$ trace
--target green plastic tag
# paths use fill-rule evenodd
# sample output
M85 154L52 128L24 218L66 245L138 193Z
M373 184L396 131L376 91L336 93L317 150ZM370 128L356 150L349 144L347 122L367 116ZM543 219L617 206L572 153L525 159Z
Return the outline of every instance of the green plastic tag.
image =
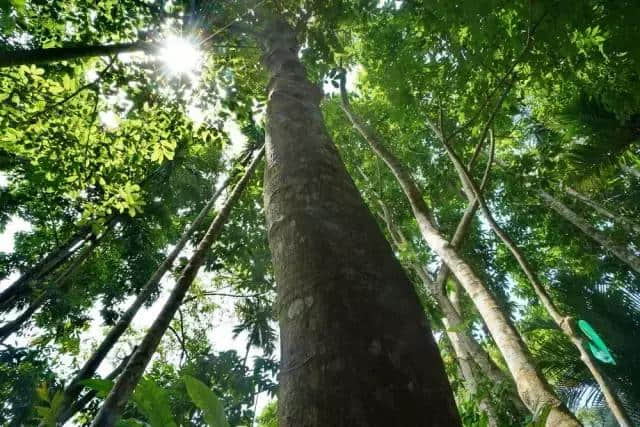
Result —
M615 361L611 353L608 348L604 342L592 327L589 323L584 320L579 320L578 325L582 331L587 337L589 340L589 348L595 358L605 363L616 365Z

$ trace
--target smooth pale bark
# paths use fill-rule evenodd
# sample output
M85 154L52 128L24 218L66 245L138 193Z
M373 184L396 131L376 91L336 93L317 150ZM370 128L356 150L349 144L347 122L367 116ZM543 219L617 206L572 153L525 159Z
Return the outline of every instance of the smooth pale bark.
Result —
M63 407L67 407L75 401L83 388L82 381L93 376L100 365L113 347L128 328L136 314L142 306L156 290L165 273L171 268L176 259L196 230L202 226L208 214L213 208L218 198L227 187L230 178L227 178L199 213L187 229L183 233L179 240L171 251L157 268L147 281L133 302L121 316L86 362L76 373L65 389ZM245 160L250 160L249 156Z
M587 367L598 384L612 412L621 426L626 427L631 425L630 420L620 400L600 370L595 360L586 348L586 344L576 327L574 319L568 316L564 316L556 306L541 282L536 272L527 259L524 253L505 231L497 223L483 197L482 192L474 182L457 155L445 139L440 135L442 141L450 158L455 166L461 181L466 183L466 187L471 189L471 193L466 193L471 203L476 200L484 217L492 230L509 250L518 263L534 290L538 298L547 312L559 328L577 348L583 362Z
M607 250L612 253L620 260L625 263L638 273L640 273L640 258L623 245L617 243L605 234L597 229L559 200L554 197L550 194L544 191L540 191L539 194L543 201L552 209L561 216L579 229L585 234L605 248Z
M449 321L450 310L455 311L452 304L443 293L434 287L434 283L425 268L417 263L411 263L410 266L422 282L423 288L435 298L443 314L442 322L445 327L445 332L453 350L464 382L471 396L475 396L478 391L478 380L473 368L473 361L469 354L468 348L460 335L465 333L461 330L462 324L456 312L453 321ZM382 200L378 200L382 210L381 216L387 228L392 243L397 251L408 243L403 233L395 224L388 209ZM497 414L488 396L483 395L477 405L487 416L488 424L492 427L499 427ZM444 308L442 299L447 300L447 304Z
M583 194L570 187L565 187L565 192L569 195L579 200L585 204L593 208L598 213L611 219L616 223L617 223L631 233L640 233L640 224L636 223L631 219L621 215L617 215L602 206Z
M4 341L7 337L15 333L31 318L33 314L51 298L51 293L62 290L65 291L65 287L69 285L69 280L84 262L91 254L105 234L102 235L90 241L90 243L84 247L78 256L71 261L71 265L55 279L55 281L30 303L26 310L13 320L0 327L0 342Z
M189 262L182 272L169 297L138 347L131 357L125 369L112 389L92 423L94 427L113 427L143 374L146 367L156 350L162 337L168 328L172 319L182 303L185 295L191 285L204 261L208 252L215 240L219 235L225 222L229 215L233 206L238 199L251 178L264 153L264 146L258 152L242 177L235 186L224 205L214 219L194 252Z
M279 423L280 427L317 426L458 426L460 422L443 364L415 292L345 168L325 127L319 104L322 97L320 88L309 82L298 56L298 46L292 29L285 23L273 20L258 37L264 49L263 61L269 76L267 116L267 148L264 193L268 235L278 292L281 351L281 363L279 397Z
M422 192L409 173L394 155L383 146L379 137L351 110L347 97L343 96L343 109L354 126L375 152L389 167L408 199L424 240L430 248L440 256L459 281L474 303L501 352L514 379L521 399L530 411L537 416L549 410L546 422L546 426L579 426L580 424L553 391L537 368L522 339L483 282L470 266L438 231L431 221L431 213L422 197Z
M413 263L411 267L422 282L425 288L436 300L443 315L442 321L445 326L447 334L454 350L464 361L460 363L463 374L467 368L461 364L468 364L466 359L470 357L485 375L496 384L503 384L513 391L507 394L513 405L514 409L523 415L529 412L515 391L516 386L512 379L503 373L495 364L483 347L463 330L464 322L459 311L445 293L442 285L432 280L429 274L423 266ZM382 200L379 200L382 211L381 217L385 224L394 245L398 248L407 244L407 240L402 231L395 224L387 207ZM485 410L491 418L492 405L488 402L483 404ZM464 215L458 227L466 221ZM470 382L477 384L477 380L473 377Z
M140 42L133 42L129 43L121 43L106 45L90 45L35 49L21 49L2 52L0 56L0 68L5 67L24 65L48 63L90 57L117 55L115 54L147 50L151 50L158 46L154 43Z

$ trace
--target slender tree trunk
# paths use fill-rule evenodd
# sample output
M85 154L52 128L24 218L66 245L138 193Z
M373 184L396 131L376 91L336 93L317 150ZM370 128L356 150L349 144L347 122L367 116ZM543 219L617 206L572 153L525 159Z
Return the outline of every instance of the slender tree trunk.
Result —
M147 50L151 50L158 45L153 43L141 42L134 42L130 43L121 43L106 45L73 46L65 47L34 49L23 49L4 52L0 56L0 68L14 66L34 64L48 63L81 58L101 56L108 56L123 53Z
M55 292L61 290L78 269L92 253L104 235L104 233L100 236L92 240L89 244L85 246L77 257L71 261L71 265L63 272L61 273L51 285L43 290L41 294L37 297L29 304L28 308L15 319L0 327L0 342L4 341L7 337L16 332L30 319L33 314L49 300L51 296L51 292Z
M64 390L64 406L66 407L76 400L83 388L82 381L93 376L100 365L113 347L128 328L138 311L156 289L164 275L172 266L176 259L196 230L202 226L208 214L213 208L218 198L227 187L231 177L228 177L210 199L190 225L183 233L181 237L174 247L154 272L145 284L135 299L110 330L106 336L82 367L75 375ZM249 156L245 160L250 160Z
M555 198L550 194L544 191L540 191L539 194L542 199L548 206L565 219L571 223L592 239L594 240L610 252L614 254L617 258L625 263L638 273L640 273L640 258L634 254L623 245L618 244L606 235L595 228L584 219L559 200Z
M281 360L279 399L279 421L281 427L302 426L458 426L460 422L443 364L415 292L347 172L325 128L320 108L321 90L310 82L300 61L294 32L286 23L276 20L269 22L259 39L264 49L263 61L269 76L267 118L267 149L264 193L268 235L272 255L280 308Z
M458 172L462 182L466 182L466 186L471 189L471 194L467 194L470 202L477 201L485 219L490 227L512 254L525 274L543 306L560 329L579 350L582 360L596 380L607 401L609 407L620 425L624 427L631 426L629 418L621 402L587 350L584 342L577 330L571 317L565 317L558 309L540 281L534 269L529 263L524 253L505 231L497 224L482 195L481 191L474 182L459 158L441 133L441 139L448 153Z
M462 329L464 322L459 311L445 293L442 283L433 281L424 267L413 263L411 267L422 282L425 288L435 299L444 316L442 320L445 325L449 339L455 351L465 357L470 356L483 373L494 383L506 385L512 392L507 393L515 410L523 415L529 412L515 391L516 386L512 379L497 367L484 348L471 337ZM402 231L395 224L388 209L382 200L379 200L382 210L381 216L396 247L400 247L407 244L407 240ZM466 216L463 216L456 231L465 223ZM452 242L456 241L457 231ZM455 346L460 347L460 351L456 350ZM441 265L439 272L443 269ZM461 366L461 370L466 369Z
M58 421L59 425L63 425L76 414L85 408L88 403L97 396L97 390L90 390L68 407L63 409ZM116 368L105 377L106 380L113 380L118 377L125 367L136 348L134 348L132 352L121 361ZM39 427L48 427L42 422Z
M116 422L159 344L162 337L168 328L172 319L182 303L185 295L204 261L207 254L215 240L218 236L235 203L251 178L264 153L264 146L258 152L246 171L234 188L228 199L209 227L177 282L168 299L142 341L132 356L128 364L109 394L92 424L95 427L113 427Z
M640 233L640 224L636 223L631 219L621 215L617 215L595 202L585 195L577 191L570 187L565 188L566 193L593 208L596 212L613 220L631 233Z
M537 369L533 360L520 336L485 285L471 267L457 252L432 224L430 212L422 197L422 192L409 173L392 153L383 146L378 136L362 122L360 118L353 113L348 103L347 97L343 95L343 109L354 126L375 152L387 165L393 173L409 201L423 238L429 247L440 256L459 281L471 298L483 318L497 345L501 351L516 383L520 397L529 410L537 416L550 409L546 420L546 426L579 426L580 424L557 396Z
M459 337L460 333L451 332L446 317L442 319L446 329L446 335L454 352L464 383L468 390L469 394L472 398L478 398L478 408L486 414L489 427L500 427L499 418L494 406L490 399L487 395L478 396L479 384L473 366L473 361L464 349Z
M0 294L0 309L5 311L11 308L11 304L18 298L22 297L32 292L31 286L34 281L41 280L49 274L53 272L62 264L78 251L85 243L95 236L92 232L90 226L83 226L75 233L61 246L49 254L21 276ZM119 216L112 216L105 224L105 231L109 230L115 226L119 220Z
M53 251L22 275L0 294L0 306L3 310L10 307L10 303L16 299L25 295L31 291L31 283L42 278L69 258L81 245L90 235L90 227L83 227L67 240L67 242Z

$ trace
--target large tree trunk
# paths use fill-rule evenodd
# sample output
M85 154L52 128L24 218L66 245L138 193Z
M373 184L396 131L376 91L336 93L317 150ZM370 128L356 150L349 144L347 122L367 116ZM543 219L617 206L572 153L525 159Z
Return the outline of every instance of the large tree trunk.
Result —
M102 45L76 46L36 49L23 49L3 52L0 58L0 68L4 67L55 62L90 57L115 55L121 53L132 52L146 50L151 50L158 45L153 43L139 42L132 42L130 43L120 43L108 45Z
M565 188L566 193L594 209L598 213L609 218L624 228L631 233L640 233L640 225L629 218L621 215L617 215L602 206L583 194L570 187Z
M562 314L556 306L539 279L537 273L529 263L524 253L505 231L496 222L482 195L482 191L475 183L457 155L441 133L439 136L459 174L460 179L471 192L466 194L470 202L477 202L483 215L490 227L512 254L518 263L534 290L538 298L547 312L559 328L577 348L583 361L597 382L606 399L608 405L620 425L626 427L631 425L630 420L621 402L597 365L587 349L584 341L578 332L573 319Z
M125 369L112 389L92 424L93 427L113 427L143 374L146 367L156 350L162 337L168 328L172 319L182 303L185 295L192 283L205 259L207 253L220 233L224 224L230 213L232 208L251 178L264 153L264 146L258 152L242 177L235 186L228 199L207 230L173 289L167 301L131 358Z
M550 194L544 191L540 191L539 194L543 201L552 209L565 219L570 222L579 229L586 235L597 242L610 252L614 254L617 258L625 263L638 273L640 273L640 258L634 254L623 245L617 243L606 235L595 228L584 219L559 200L555 198Z
M380 139L350 108L347 97L343 95L343 109L354 126L375 152L390 168L408 199L424 240L430 248L440 256L468 293L485 322L503 356L516 383L520 397L529 410L537 416L549 409L546 426L579 426L580 424L557 396L537 369L533 360L520 336L485 285L467 262L456 251L434 226L431 219L432 215L422 197L422 192L409 173L394 155L383 146Z
M267 120L267 148L264 196L269 242L272 254L280 308L281 362L279 401L279 426L455 426L460 424L451 390L436 346L416 294L348 174L325 128L319 105L322 95L321 90L307 80L304 68L298 57L298 46L292 29L281 21L271 21L260 37L264 50L263 61L269 74Z
M465 378L470 377L464 373L470 369L471 375L474 373L467 359L471 358L484 374L488 378L496 385L506 386L510 390L507 394L512 403L515 410L523 415L529 412L516 393L516 386L512 379L503 373L495 364L485 349L462 329L464 323L460 311L445 293L443 282L433 281L425 268L417 263L412 263L411 267L423 284L425 289L430 293L437 302L443 316L442 321L445 326L447 334L455 353L461 358L460 364L461 372ZM387 207L383 201L379 200L382 211L381 217L386 225L393 244L397 249L409 243L401 229L397 227ZM458 226L451 242L452 246L461 242L460 230L467 227L471 220L466 215L470 210L475 211L476 204L471 204L463 216ZM482 408L491 419L493 409L490 402L482 403ZM478 380L474 377L469 379L469 386L476 388ZM445 265L441 265L437 277L441 278L442 271L446 269Z
M135 299L118 320L82 367L75 375L64 390L64 407L66 408L77 399L83 387L81 381L92 377L109 352L128 328L138 311L156 289L164 275L172 266L176 259L196 230L200 228L219 197L228 185L230 177L228 177L210 199L190 225L183 233L179 240L171 251L157 268L145 284ZM240 164L247 165L244 160ZM248 155L245 160L251 159Z

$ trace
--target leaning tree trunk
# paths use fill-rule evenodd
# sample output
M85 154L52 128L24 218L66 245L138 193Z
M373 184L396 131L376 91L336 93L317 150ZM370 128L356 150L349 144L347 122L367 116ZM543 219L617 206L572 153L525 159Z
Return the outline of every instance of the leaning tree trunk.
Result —
M230 178L229 176L214 194L183 234L172 250L154 272L143 287L135 299L118 320L82 367L75 375L64 390L63 408L68 408L78 397L83 388L82 381L92 377L109 352L128 328L138 311L156 289L164 275L171 267L195 231L200 228L219 197L228 185ZM251 159L249 154L245 160ZM245 161L240 164L246 165Z
M41 280L45 277L53 272L62 264L78 251L86 242L96 235L92 233L91 226L82 226L78 231L77 231L62 245L46 256L34 266L24 273L6 289L0 295L0 310L6 310L11 308L11 304L18 298L22 297L28 294L32 291L31 285L35 281ZM118 216L113 216L105 222L105 231L113 228L119 219Z
M130 43L121 43L106 45L75 46L37 49L19 49L2 53L0 57L0 68L5 67L24 65L56 62L90 57L115 55L121 53L149 50L153 50L158 44L143 42L132 42Z
M505 231L497 224L483 197L482 192L475 183L457 155L441 133L439 136L450 158L459 174L460 179L471 192L466 194L470 202L477 201L483 215L490 227L512 254L527 278L544 308L559 328L576 347L580 353L581 359L593 376L605 397L608 405L619 424L623 427L632 426L622 403L587 349L586 344L577 329L574 319L561 313L540 281L537 274L528 261L524 253Z
M609 218L624 228L631 233L640 233L640 225L629 218L621 215L617 215L602 206L583 194L570 187L566 187L564 192L575 198L594 209L598 213Z
M624 246L617 243L594 227L559 200L555 198L550 194L544 191L540 191L539 195L547 205L565 219L570 222L584 233L616 256L620 260L627 264L636 272L640 274L640 257L637 256Z
M69 406L60 410L61 413L58 419L59 425L63 425L77 413L83 410L89 402L97 396L98 392L95 390L90 390ZM136 351L135 347L125 358L121 360L117 367L112 370L105 378L107 380L115 380L124 370L132 354ZM43 421L39 427L48 427Z
M84 262L93 252L96 247L105 234L105 232L98 237L90 241L88 245L84 247L78 256L71 261L71 265L57 277L53 283L43 290L41 294L36 297L29 305L26 310L13 320L0 327L0 342L4 341L7 337L16 332L31 318L33 314L49 300L52 292L59 292L65 290L65 285L70 285L69 280L76 272Z
M394 155L383 146L379 137L351 110L346 93L343 89L343 109L354 126L375 152L387 165L398 181L410 204L425 243L441 257L469 295L480 313L503 356L516 383L520 397L529 410L537 416L547 413L546 426L579 426L580 424L557 396L537 369L533 360L520 336L485 285L471 267L453 248L434 226L431 219L432 215L422 197L422 192L409 173Z
M258 152L242 177L238 182L224 205L209 227L175 285L167 301L129 361L125 369L111 390L92 424L93 427L113 427L143 374L146 367L156 350L174 315L181 305L185 295L191 285L204 261L207 254L215 240L219 235L225 222L229 215L233 206L240 196L251 178L264 153L264 146Z
M90 234L91 230L89 226L84 226L73 235L62 245L46 256L34 266L24 273L6 289L0 295L0 307L5 308L9 306L15 299L23 296L29 293L31 289L30 286L32 282L40 279L56 268L71 256L87 238Z
M460 422L443 364L415 292L347 172L325 127L319 105L322 96L321 89L309 82L298 56L298 47L293 30L282 21L270 21L259 38L264 50L263 61L269 76L267 118L267 148L264 193L268 235L272 255L280 309L281 359L279 399L279 426L370 426L375 425L430 426L457 426Z
M424 267L416 263L412 263L411 267L422 282L424 287L436 301L443 315L442 321L445 326L448 338L455 352L461 360L460 367L464 377L470 377L464 373L470 369L471 375L475 374L472 368L467 368L469 356L487 378L495 384L506 386L508 390L507 395L513 404L513 408L519 413L524 414L529 412L515 391L516 386L512 378L508 377L497 367L484 348L466 333L463 329L463 320L459 311L445 293L443 282L433 281ZM408 241L403 232L395 224L387 207L383 201L379 200L382 211L381 217L386 225L393 244L398 248L407 245ZM467 227L471 220L465 215L470 211L475 211L476 204L470 204L469 208L462 217L451 242L452 247L461 241L460 230ZM481 409L487 412L488 418L492 417L493 408L491 402L482 402ZM477 381L475 377L469 378L469 386L474 388ZM441 272L446 268L443 264L439 270L437 278L442 279Z

